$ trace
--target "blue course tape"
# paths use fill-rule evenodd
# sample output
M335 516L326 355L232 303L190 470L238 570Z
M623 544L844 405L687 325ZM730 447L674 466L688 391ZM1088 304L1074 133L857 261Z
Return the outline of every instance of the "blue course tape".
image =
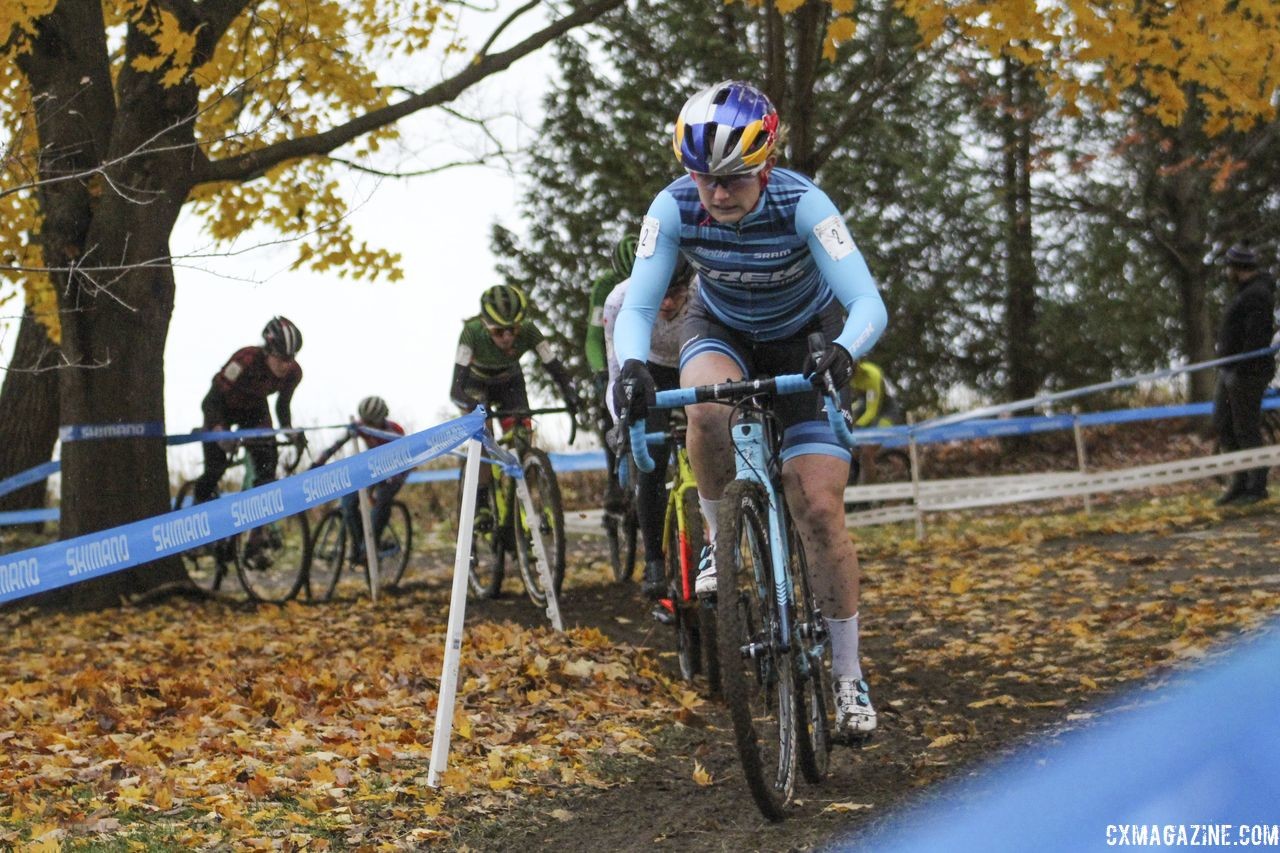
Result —
M59 519L60 512L58 508L42 508L40 509L32 509L0 512L0 526L4 526L47 522Z
M43 463L4 480L0 482L0 497L36 482L46 479L60 470L60 461L55 460Z
M59 439L64 443L82 440L111 439L150 437L163 437L165 433L164 423L160 422L146 422L142 423L125 423L90 425L64 425L59 428Z
M1182 374L1273 354L1280 350L1280 344L1193 364L1167 368L1157 371L1012 402L990 406L942 417L916 425L916 429L932 429L956 423L1020 410L1036 408L1044 404L1076 398L1098 392L1136 385L1140 383L1161 380Z
M120 571L204 545L296 513L373 484L443 454L468 439L483 434L484 415L473 413L311 471L167 514L0 557L0 604L85 580Z

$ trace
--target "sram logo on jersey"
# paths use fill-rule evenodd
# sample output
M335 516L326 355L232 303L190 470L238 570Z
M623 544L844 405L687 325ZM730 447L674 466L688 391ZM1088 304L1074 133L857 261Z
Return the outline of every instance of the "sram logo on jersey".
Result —
M808 265L807 260L802 260L790 266L779 270L763 272L744 271L739 269L731 270L720 270L700 264L695 264L700 275L707 280L724 283L765 284L784 282L800 278L806 273Z

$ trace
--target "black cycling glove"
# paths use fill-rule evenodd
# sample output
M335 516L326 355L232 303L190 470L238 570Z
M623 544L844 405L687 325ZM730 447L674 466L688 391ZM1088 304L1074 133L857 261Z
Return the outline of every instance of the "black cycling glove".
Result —
M622 366L613 388L613 406L616 414L621 418L625 414L629 423L635 423L647 416L649 406L656 402L655 384L645 362L635 359L629 359Z
M848 384L853 374L854 366L853 358L845 348L836 342L830 342L820 354L821 357L815 360L814 354L810 353L806 358L803 373L812 380L816 388L822 389L822 375L829 372L837 389L841 389Z

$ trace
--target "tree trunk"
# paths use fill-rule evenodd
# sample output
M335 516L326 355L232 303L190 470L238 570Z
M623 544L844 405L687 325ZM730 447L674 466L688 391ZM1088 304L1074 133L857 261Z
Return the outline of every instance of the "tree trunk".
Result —
M47 330L27 307L21 318L14 353L0 392L0 434L6 438L0 445L0 481L50 460L57 439L59 422L57 348L49 338ZM0 497L0 511L45 507L47 483L43 480Z
M44 20L32 51L22 62L36 102L45 104L37 118L40 141L42 247L57 289L62 327L62 352L68 364L58 372L62 424L75 425L163 422L163 349L173 305L174 286L167 239L190 188L195 152L192 121L197 99L193 85L161 88L153 77L125 66L118 81L120 112L116 112L99 3L65 0ZM75 441L63 446L61 537L65 539L168 512L170 503L164 440L160 437ZM156 562L55 590L48 603L98 609L161 584L187 581L179 557ZM131 26L128 40L146 39ZM93 172L103 162L111 164L100 174ZM132 44L134 56L147 45Z
M1033 109L1029 87L1034 85L1025 69L1012 60L1006 60L1002 78L1004 116L1000 124L1003 141L1003 185L1001 189L1005 214L1006 246L1004 319L1006 359L1006 389L1011 400L1033 397L1039 388L1043 370L1037 355L1035 334L1038 280L1035 263L1030 183Z
M1198 126L1198 115L1194 110L1168 138L1171 143L1165 156L1168 165L1160 179L1160 194L1168 224L1169 239L1161 246L1170 261L1169 268L1177 287L1184 348L1189 362L1196 362L1213 359L1215 350L1215 332L1210 305L1214 271L1203 262L1209 242L1206 213L1212 191L1205 170L1191 165L1192 159L1203 149ZM1210 370L1202 370L1188 374L1188 394L1191 402L1213 400L1217 372Z

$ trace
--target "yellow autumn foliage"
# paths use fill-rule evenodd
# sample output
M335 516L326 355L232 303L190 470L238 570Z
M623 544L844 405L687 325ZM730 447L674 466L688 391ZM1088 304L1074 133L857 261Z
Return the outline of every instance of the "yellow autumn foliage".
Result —
M200 95L195 137L204 155L214 162L329 129L391 102L393 91L368 60L373 56L390 66L428 49L439 31L451 30L455 17L441 0L317 0L306 4L268 0L233 20L207 61L197 60L201 27L186 27L172 8L141 0L115 0L101 4L109 39L122 40L127 26L149 38L150 46L130 59L123 50L111 54L113 80L127 61L135 72L155 75L162 86L196 85ZM348 276L400 278L399 255L358 240L347 214L365 199L343 175L346 170L327 157L304 157L279 166L257 180L196 186L187 201L215 243L226 247L246 236L291 242L296 251L294 266ZM0 283L0 300L24 298L57 336L57 316L38 243L39 215L34 187L36 145L29 90L14 59L30 48L39 18L52 12L56 0L8 0L0 5L0 110L7 132L0 153L0 199L0 208L8 225L0 239L5 277ZM394 125L367 133L338 152L344 161L376 165L371 158L399 135ZM457 49L462 45L456 32L446 31L439 48Z
M1118 107L1120 93L1137 86L1153 98L1152 113L1167 124L1177 124L1188 111L1187 92L1194 90L1205 113L1204 129L1211 134L1232 127L1243 131L1258 121L1275 118L1275 96L1280 88L1280 56L1270 47L1280 40L1280 4L1263 0L1194 0L1157 4L1115 4L1084 0L1066 0L1060 4L1030 3L1023 0L898 0L896 5L917 27L922 48L930 47L949 34L996 57L1007 56L1035 69L1047 90L1061 98L1067 112L1075 112L1084 98L1110 110ZM824 58L838 62L837 46L852 38L857 0L776 0L775 8L788 15L808 2L827 3L833 15L824 39Z

